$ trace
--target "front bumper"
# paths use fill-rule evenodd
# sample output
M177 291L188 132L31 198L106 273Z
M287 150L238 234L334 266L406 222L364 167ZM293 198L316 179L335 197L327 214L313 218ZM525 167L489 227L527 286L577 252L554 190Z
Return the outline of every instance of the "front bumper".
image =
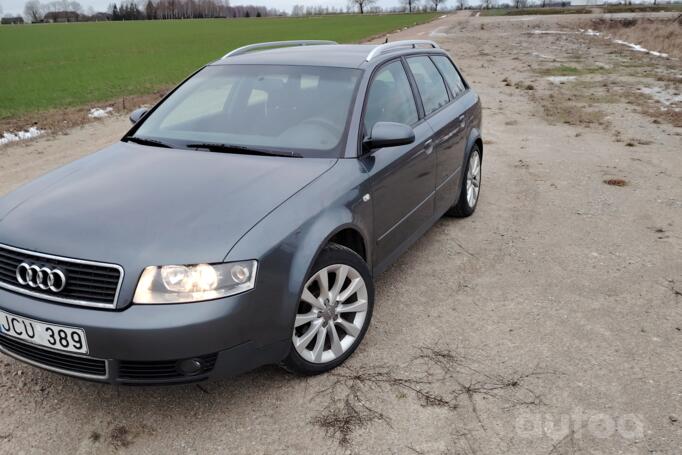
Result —
M165 305L132 305L120 311L110 311L63 305L37 300L0 289L0 308L15 315L50 323L85 329L90 353L85 357L68 354L25 343L0 335L0 351L25 362L60 373L101 382L133 384L150 384L190 382L235 375L269 363L277 363L285 357L289 348L289 339L273 339L272 334L259 311L257 294L250 292L214 301L187 304ZM192 374L183 373L180 362L194 358L202 364L201 368Z

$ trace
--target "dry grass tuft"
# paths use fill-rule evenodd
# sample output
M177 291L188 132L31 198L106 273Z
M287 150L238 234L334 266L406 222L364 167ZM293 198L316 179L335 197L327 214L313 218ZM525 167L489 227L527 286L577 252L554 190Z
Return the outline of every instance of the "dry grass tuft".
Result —
M570 94L562 93L554 94L552 93L547 96L539 97L538 100L542 108L547 119L554 122L577 126L589 127L594 126L605 128L610 126L605 113L593 107L589 107L578 102L572 98Z
M387 418L379 412L365 405L354 397L351 393L342 400L336 400L327 405L320 415L313 419L313 423L323 429L328 437L337 439L340 446L348 446L351 442L351 437L354 432L376 421L383 421L388 423Z
M133 442L133 437L127 427L123 425L112 428L110 434L110 442L113 447L117 449L129 447Z

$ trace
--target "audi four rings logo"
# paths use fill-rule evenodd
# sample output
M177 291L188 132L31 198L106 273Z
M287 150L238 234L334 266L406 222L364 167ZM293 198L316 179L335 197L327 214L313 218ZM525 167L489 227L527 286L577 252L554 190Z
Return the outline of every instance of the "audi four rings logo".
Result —
M43 266L33 265L23 262L16 268L16 278L21 285L27 285L33 288L39 288L42 290L50 290L56 293L62 292L66 285L66 278L63 272L57 268L53 269Z

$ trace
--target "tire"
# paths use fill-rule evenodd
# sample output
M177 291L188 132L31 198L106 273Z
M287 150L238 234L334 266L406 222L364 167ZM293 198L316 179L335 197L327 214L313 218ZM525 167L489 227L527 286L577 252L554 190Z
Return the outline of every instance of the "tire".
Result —
M302 375L314 375L324 373L340 365L352 354L362 341L371 321L374 301L374 287L368 266L360 256L350 249L333 243L324 248L317 259L303 288L292 329L291 350L281 366L290 372ZM337 288L337 280L346 274L340 289ZM324 292L323 275L326 275L328 293Z
M460 218L472 215L475 211L480 195L481 178L482 174L481 170L482 166L482 156L478 145L474 145L467 159L467 162L459 198L456 202L446 213L447 216ZM469 189L469 184L470 180L475 190L475 195L472 201ZM469 175L472 171L472 166L474 175Z

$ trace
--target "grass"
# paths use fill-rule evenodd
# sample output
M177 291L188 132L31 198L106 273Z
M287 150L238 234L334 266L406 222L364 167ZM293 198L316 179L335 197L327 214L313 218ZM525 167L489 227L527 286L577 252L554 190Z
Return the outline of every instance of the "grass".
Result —
M604 13L615 13L638 12L677 12L682 11L682 4L676 4L650 5L607 5L604 9Z
M295 39L329 39L341 42L356 42L362 39L431 20L438 14L364 15L346 15L304 18L224 19L169 21L146 21L0 26L0 120L53 109L77 106L115 99L122 96L147 94L176 83L202 65L220 57L233 48L255 42Z
M584 67L580 68L572 66L566 65L557 66L539 69L537 71L538 74L545 76L580 76L590 74L601 73L605 73L609 71L605 68L597 67Z

